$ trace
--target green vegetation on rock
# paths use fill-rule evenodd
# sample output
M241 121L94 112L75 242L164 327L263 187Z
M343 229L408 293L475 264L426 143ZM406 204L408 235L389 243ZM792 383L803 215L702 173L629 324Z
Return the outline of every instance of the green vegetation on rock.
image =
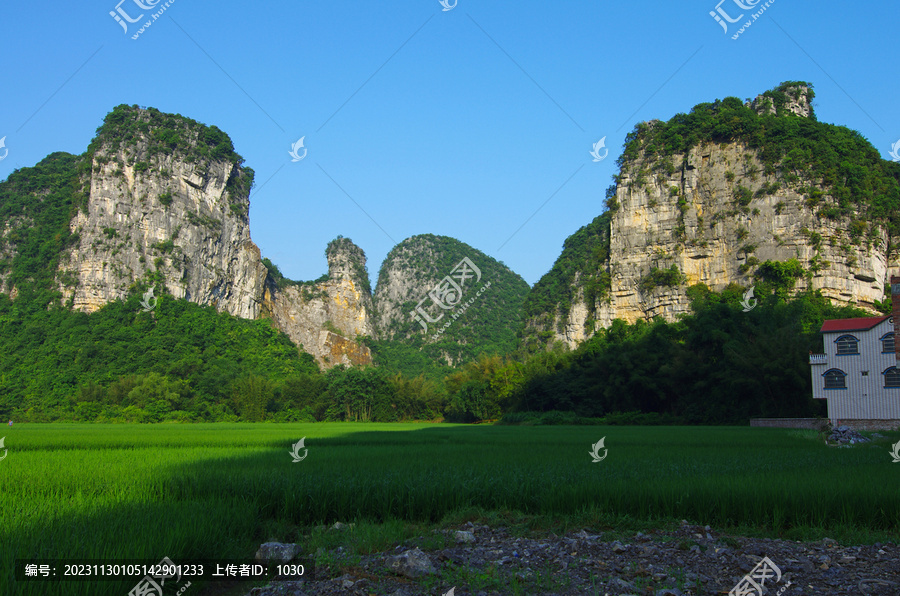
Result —
M685 277L681 272L676 265L673 264L667 269L652 267L649 273L643 277L639 287L645 293L649 293L659 287L673 287L681 285L685 281Z
M246 200L253 184L254 174L252 169L243 165L244 159L235 151L230 137L215 126L208 126L181 115L164 113L155 108L143 108L123 104L116 107L106 116L95 137L88 147L87 157L102 164L114 159L117 152L122 151L131 159L136 172L140 172L161 167L162 159L173 156L187 163L195 163L200 170L213 161L226 161L235 164L226 183L231 209L235 216L243 213L242 203ZM171 193L165 193L158 198L165 206L171 203Z
M543 276L528 295L523 305L524 316L530 326L524 331L526 343L534 343L533 328L543 329L552 325L555 317L563 325L579 291L583 290L585 302L590 305L607 298L611 283L609 268L610 227L611 213L607 212L595 218L590 224L581 228L564 241L563 249L550 271Z
M86 207L90 169L124 157L144 177L182 162L211 165L222 161L234 163L228 184L233 208L240 214L254 176L222 132L189 119L121 105L108 116L84 157L55 152L32 168L19 169L0 185L0 220L6 231L0 243L0 415L35 421L58 420L125 422L190 421L391 421L415 419L490 420L504 416L546 424L590 419L613 423L676 421L704 424L745 424L748 416L809 416L822 414L823 403L811 401L807 353L821 344L816 332L823 319L863 313L834 306L815 292L791 296L797 280L827 266L819 252L809 265L795 260L759 262L760 240L741 225L734 230L745 259L740 272L753 276L760 305L746 314L739 304L746 288L733 285L718 293L698 284L686 289L694 312L674 322L616 322L594 334L594 309L609 297L616 264L610 262L610 235L617 187L607 190L607 211L569 237L552 268L533 289L504 264L455 239L428 234L410 238L393 248L381 266L374 300L378 338L360 338L371 350L377 366L321 370L267 320L246 321L170 296L163 290L154 313L142 312L138 300L145 286L89 315L62 305L58 288L77 285L76 272L65 271L61 256L78 238L68 226L78 209ZM674 157L701 143L741 142L757 152L770 179L753 193L731 174L739 207L795 184L822 217L846 217L849 238L841 248L851 263L850 242L869 242L875 229L898 232L900 164L886 163L858 133L787 113L794 83L764 95L778 113L762 116L733 97L699 106L664 123L641 124L629 136L620 166L638 166L631 182L638 187L660 181L647 164L670 176L678 169ZM574 303L582 301L588 306L587 341L571 353L556 347L538 351L567 321ZM428 294L465 258L472 260L482 277L468 279L454 308L442 310ZM340 255L362 294L371 293L363 252L340 236L325 251L330 262ZM654 263L637 287L644 293L685 284L685 275L666 257ZM269 259L262 260L277 288L296 286L306 300L325 297L316 283L289 281ZM179 257L177 225L169 238L155 243L150 256L159 268ZM681 188L668 183L662 188L680 209L682 234L688 205ZM427 333L411 314L422 299L433 317ZM817 250L833 240L818 231L804 230L809 245ZM96 240L120 250L117 229L106 227ZM223 222L188 212L185 220L215 229ZM165 189L155 199L170 206L174 195ZM162 281L157 271L148 280Z
M20 415L33 420L71 419L92 420L106 411L105 417L147 421L166 419L220 419L223 405L231 399L230 388L239 378L250 375L267 377L274 381L319 370L310 355L299 352L287 336L271 328L265 320L243 320L186 301L160 297L152 314L142 311L137 290L127 301L113 301L90 315L58 306L35 311L27 301L0 295L0 375L0 416ZM132 391L146 382L149 375L155 375L152 385L158 398L139 398L141 391Z
M686 154L692 147L705 143L743 142L748 148L755 151L768 172L775 174L786 184L795 184L803 178L826 190L824 195L818 188L804 188L810 204L819 207L819 215L830 218L852 217L888 226L893 236L900 233L900 164L883 160L877 150L859 133L845 127L818 122L813 115L800 117L784 110L787 94L794 93L799 85L808 87L810 101L814 96L811 83L789 82L763 94L773 100L778 114L760 115L735 97L697 105L688 113L677 114L666 122L639 123L627 137L618 165L623 168L629 168L640 159L655 159L661 164L670 163L673 156ZM736 200L745 205L751 197L745 189L737 192ZM772 194L778 189L772 181L762 190L763 194Z
M377 363L413 375L424 374L432 378L446 372L449 367L472 361L481 354L503 354L513 351L517 345L516 331L522 326L521 306L529 289L528 284L506 266L473 247L449 237L426 234L408 238L393 248L381 265L375 299L379 340L370 342ZM444 310L432 304L429 292L458 266L464 258L469 258L481 272L481 280L467 279L461 299L454 309ZM411 314L423 298L423 307L429 309L431 318L441 318L435 323L430 323L427 333ZM389 295L389 283L404 283L404 294L397 299Z
M61 255L68 248L78 241L78 235L70 233L69 223L77 211L87 200L82 158L64 153L53 153L33 167L15 170L5 181L0 182L0 220L10 228L0 240L0 276L6 276L5 286L0 291L10 292L14 287L23 301L33 311L45 309L48 303L61 297L56 290L55 278Z
M694 312L670 323L660 319L629 324L617 318L608 329L602 329L571 352L552 350L515 358L495 366L486 374L469 375L506 412L568 411L582 417L595 418L626 412L654 413L689 424L747 424L749 417L813 417L825 415L825 402L813 400L808 360L809 351L822 352L822 338L818 331L825 319L864 316L868 313L851 307L836 307L818 293L805 292L785 300L783 289L792 286L798 271L795 262L767 263L754 289L759 303L751 312L744 312L741 303L746 288L733 285L718 293L700 284L687 289Z

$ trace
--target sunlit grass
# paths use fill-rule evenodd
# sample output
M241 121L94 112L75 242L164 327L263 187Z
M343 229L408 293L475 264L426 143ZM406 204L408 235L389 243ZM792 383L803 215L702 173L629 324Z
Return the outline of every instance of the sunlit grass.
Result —
M9 456L0 463L1 594L126 594L134 583L70 583L53 587L12 583L13 558L64 558L130 559L249 558L261 541L298 538L296 528L351 521L393 524L398 520L421 523L439 522L467 510L518 512L526 516L561 516L579 520L624 517L643 520L687 519L698 523L796 537L824 532L833 537L879 535L900 531L900 465L892 465L888 449L897 436L847 449L828 447L811 434L781 429L656 427L502 427L417 424L317 424L103 425L23 425L4 430ZM294 464L288 452L297 439L305 436L309 457ZM590 446L605 435L608 457L599 463L591 463Z

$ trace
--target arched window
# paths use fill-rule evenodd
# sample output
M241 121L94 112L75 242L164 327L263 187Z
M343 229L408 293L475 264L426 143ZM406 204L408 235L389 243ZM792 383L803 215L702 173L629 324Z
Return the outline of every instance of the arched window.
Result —
M824 389L846 389L846 373L839 369L830 369L821 375L824 377Z
M882 336L881 339L883 346L883 353L895 353L895 336L894 332L889 332Z
M890 367L883 371L884 379L884 388L900 388L900 369L894 366L895 367Z
M859 354L858 345L858 339L851 335L844 335L835 340L837 347L836 355L846 355Z

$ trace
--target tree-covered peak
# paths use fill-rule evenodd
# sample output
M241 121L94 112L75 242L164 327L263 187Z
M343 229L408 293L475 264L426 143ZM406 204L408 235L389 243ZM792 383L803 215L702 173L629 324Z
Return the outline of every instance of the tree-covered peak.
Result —
M149 143L148 151L151 156L157 153L168 154L178 153L183 154L194 160L229 160L240 166L245 161L234 149L233 143L228 135L216 126L208 126L179 114L168 114L152 107L147 108L131 105L121 104L113 109L105 118L88 150L92 155L101 148L114 152L121 148L128 149L136 146L139 141Z
M528 284L504 264L470 245L450 237L423 233L406 239L390 250L381 266L374 300L379 340L370 344L376 363L412 375L446 372L445 366L475 360L480 354L508 353L516 348L516 331L522 326L521 305L529 290Z
M791 81L763 94L752 102L745 103L735 97L698 104L688 113L679 113L667 121L640 122L626 137L624 150L617 162L623 174L640 162L655 162L657 167L670 169L680 167L682 163L672 163L672 158L686 159L690 149L703 144L743 143L748 150L754 151L765 166L765 175L778 177L785 186L794 187L806 197L809 206L815 208L820 216L835 219L850 217L865 221L888 223L892 234L900 233L900 165L882 159L878 151L858 132L845 127L819 122L813 117L798 117L786 107L790 102L810 102L814 96L811 83ZM762 101L772 101L773 113L766 106Z

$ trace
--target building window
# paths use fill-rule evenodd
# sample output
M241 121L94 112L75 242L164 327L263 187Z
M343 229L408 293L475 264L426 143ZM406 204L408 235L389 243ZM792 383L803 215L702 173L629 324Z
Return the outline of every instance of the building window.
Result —
M895 349L894 336L895 338L894 332L890 332L881 337L882 344L882 348L883 353L894 353Z
M889 367L883 372L884 378L884 388L900 388L900 370L896 367Z
M851 335L844 335L835 340L837 347L836 355L859 355L858 344L858 339Z
M824 389L846 389L846 383L845 381L846 373L838 369L831 369L823 373L824 381Z

